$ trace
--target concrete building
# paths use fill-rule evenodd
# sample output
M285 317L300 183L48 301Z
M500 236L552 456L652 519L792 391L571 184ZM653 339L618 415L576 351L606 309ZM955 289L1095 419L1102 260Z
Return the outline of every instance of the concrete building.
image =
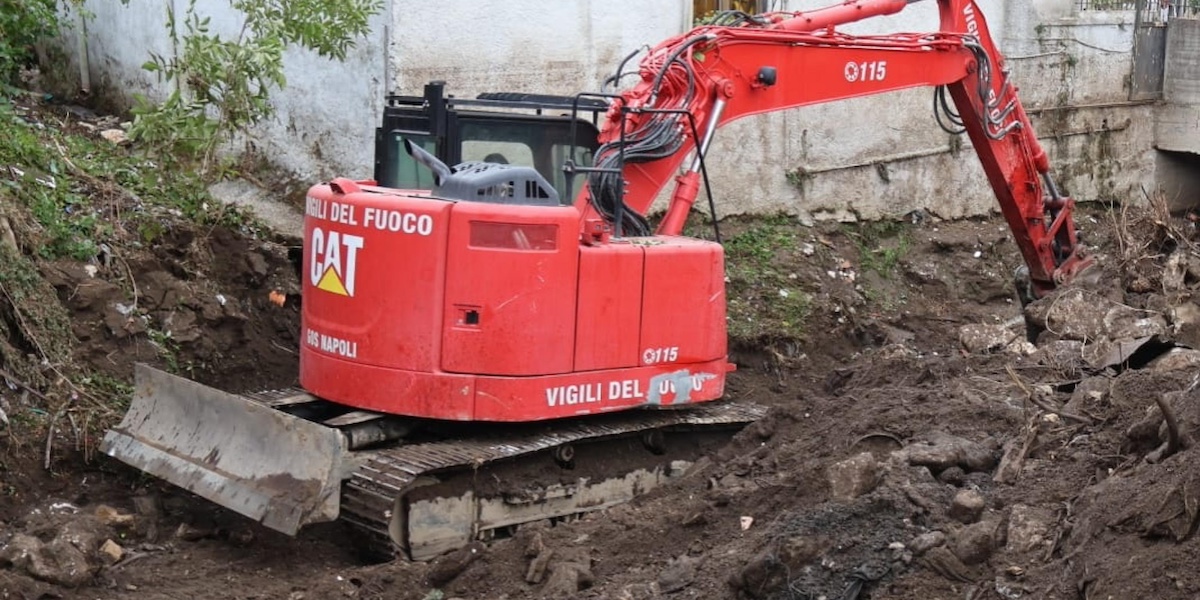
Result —
M343 65L298 49L286 53L287 89L274 95L276 115L251 133L250 140L280 166L312 181L333 175L370 177L373 135L386 93L419 94L426 81L446 80L450 92L467 97L488 90L564 94L596 89L625 54L689 29L697 12L723 4L747 4L765 10L807 10L835 0L561 0L556 2L455 0L410 0L390 3ZM1061 185L1079 200L1136 201L1162 183L1182 206L1197 201L1195 160L1200 148L1200 27L1184 18L1165 24L1132 8L1137 3L1079 0L980 0L982 11L1006 55L1021 96L1051 157ZM871 219L901 216L918 209L946 218L986 214L996 205L968 142L940 131L932 117L932 90L919 89L747 118L720 130L708 159L720 214L781 212L819 219ZM171 53L165 6L186 12L186 0L130 0L128 4L87 0L86 58L93 89L120 102L138 94L162 98L166 86L140 67L150 52ZM937 30L936 2L924 0L900 14L846 27L851 34ZM215 30L236 31L240 19L226 3L201 3Z

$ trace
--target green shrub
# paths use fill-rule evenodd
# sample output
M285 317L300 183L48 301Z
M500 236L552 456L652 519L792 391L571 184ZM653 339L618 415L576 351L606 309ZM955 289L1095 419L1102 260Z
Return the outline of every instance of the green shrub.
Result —
M153 55L142 67L174 85L164 103L155 105L140 98L131 132L134 138L163 150L199 160L201 173L210 173L212 156L220 142L273 114L269 93L286 85L282 54L290 45L311 49L321 56L341 61L355 44L355 39L368 33L370 17L382 8L382 0L230 0L230 5L245 16L237 37L227 38L210 30L210 20L197 14L195 0L191 0L184 15L177 15L173 8L168 9L167 29L172 33L175 51L173 56Z
M34 44L57 33L58 27L57 4L55 0L0 0L0 89L16 84L20 69L35 63Z

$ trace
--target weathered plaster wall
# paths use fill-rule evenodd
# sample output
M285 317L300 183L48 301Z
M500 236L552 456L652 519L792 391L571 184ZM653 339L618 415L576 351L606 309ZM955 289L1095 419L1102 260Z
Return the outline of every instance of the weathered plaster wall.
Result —
M279 164L306 179L337 173L363 177L370 174L372 136L386 92L417 94L428 80L446 80L449 93L471 97L482 91L518 91L563 94L596 90L625 54L683 31L690 23L689 2L676 0L579 0L552 3L515 0L492 4L469 0L407 0L376 19L374 33L341 65L295 50L285 57L289 88L276 96L277 116L252 132L251 139ZM947 218L976 215L995 210L994 200L968 141L950 136L937 128L931 113L931 90L919 89L748 118L719 131L708 161L721 214L782 212L838 219L898 216L919 208ZM1008 56L1014 79L1053 160L1063 188L1081 200L1130 197L1154 171L1152 112L1144 105L1127 105L1133 12L1075 14L1074 0L983 0L983 13ZM88 35L93 81L111 90L161 96L166 87L139 68L151 51L170 54L165 3L134 0L127 6L103 0L88 0L86 8L95 15ZM937 30L936 3L922 1L900 14L851 25L847 30L858 34ZM212 12L215 27L230 27L234 17L224 3L201 3ZM789 11L830 4L832 0L789 0L780 4ZM187 6L185 0L171 0L179 11Z
M685 2L675 0L577 0L566 2L545 2L518 0L499 3L482 3L475 0L408 0L395 6L388 56L394 77L390 88L396 93L420 94L423 85L432 80L446 80L448 92L471 97L483 91L533 92L568 95L583 91L598 91L603 78L614 71L621 59L639 47L655 43L685 30Z
M369 38L360 40L343 64L325 59L305 50L286 51L284 61L287 89L272 96L277 114L251 131L247 139L275 164L304 178L315 179L336 173L369 178L373 162L373 132L383 105L385 64L384 44L389 15L377 15ZM93 92L118 108L132 107L135 94L159 101L169 93L169 85L140 67L154 53L170 57L173 43L166 27L169 7L173 7L179 20L189 5L186 0L130 0L127 5L109 0L86 0L83 9L93 15L87 26L88 55ZM241 18L224 2L198 2L200 14L211 18L211 31L236 36ZM74 44L65 44L73 62L72 70L79 69ZM74 31L65 34L70 39Z
M1172 208L1179 210L1197 210L1200 206L1200 19L1177 19L1168 26L1163 97L1164 104L1158 110L1156 128L1156 146L1161 150L1158 163L1158 186L1171 203Z
M167 56L172 55L172 43L165 30L169 3L150 0L130 0L128 6L106 0L87 0L81 8L91 15L86 26L87 51L92 92L98 94L115 108L126 109L134 105L134 97L140 95L156 101L166 96L166 87L158 83L154 75L141 69L141 65L150 59L152 54ZM77 45L75 41L77 21L71 19L69 28L64 34L65 47L72 61L71 73L78 73Z
M1171 23L1167 32L1167 44L1163 100L1165 105L1160 113L1157 128L1157 143L1161 149L1179 152L1200 153L1200 19L1180 19Z
M895 217L920 209L948 218L976 215L995 210L995 200L968 139L945 134L932 119L932 90L918 89L751 118L728 127L714 145L710 162L721 214L782 211L803 216L841 219ZM982 7L990 28L1006 54L1022 99L1049 154L1061 187L1082 200L1140 197L1139 189L1154 172L1152 106L1127 104L1132 42L1132 12L1076 15L1071 0L983 2ZM899 15L857 24L850 29L859 34L937 30L938 21L934 3L922 3ZM792 2L788 9L805 9L822 2Z

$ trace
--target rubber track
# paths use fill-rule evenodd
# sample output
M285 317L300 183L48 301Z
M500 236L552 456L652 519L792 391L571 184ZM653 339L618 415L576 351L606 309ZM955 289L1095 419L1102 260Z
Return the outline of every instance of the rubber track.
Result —
M393 558L396 551L388 534L388 526L398 497L422 475L479 467L488 463L524 456L550 450L562 444L617 438L655 429L679 430L747 424L761 418L767 409L758 405L715 402L665 410L632 410L540 426L536 432L406 445L370 452L366 463L356 471L343 487L340 518L359 530L367 551L381 558Z
M342 487L339 518L357 530L361 549L374 558L389 560L395 557L397 551L388 532L396 500L421 476L463 469L478 468L486 464L547 451L564 444L617 438L656 429L673 431L748 424L761 418L767 409L760 405L726 402L709 402L654 410L630 410L561 421L497 425L508 430L502 434L482 435L469 438L412 444L400 443L391 447L359 451L355 453L363 462ZM289 405L307 402L325 402L297 388L243 394L245 398L280 409L286 409Z

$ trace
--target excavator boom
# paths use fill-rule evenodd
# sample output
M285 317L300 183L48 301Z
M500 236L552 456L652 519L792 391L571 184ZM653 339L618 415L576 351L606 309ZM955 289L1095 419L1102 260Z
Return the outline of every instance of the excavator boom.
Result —
M644 216L660 190L675 178L675 188L657 234L678 235L697 197L704 155L716 129L740 117L917 87L934 87L943 108L948 109L947 92L958 112L946 110L951 132L968 134L1027 266L1035 296L1041 296L1070 279L1090 262L1077 240L1072 218L1073 201L1060 193L1050 176L1050 164L1020 101L1002 55L991 36L982 12L973 0L938 0L941 27L937 32L862 36L845 35L836 27L858 20L902 11L915 2L902 0L852 0L833 6L801 13L772 13L755 17L738 13L724 20L729 24L704 26L666 41L648 52L639 66L640 82L614 102L601 129L597 166L578 205L610 223L621 213L616 229L634 236L650 233ZM683 174L676 176L681 163L699 147L699 156Z

